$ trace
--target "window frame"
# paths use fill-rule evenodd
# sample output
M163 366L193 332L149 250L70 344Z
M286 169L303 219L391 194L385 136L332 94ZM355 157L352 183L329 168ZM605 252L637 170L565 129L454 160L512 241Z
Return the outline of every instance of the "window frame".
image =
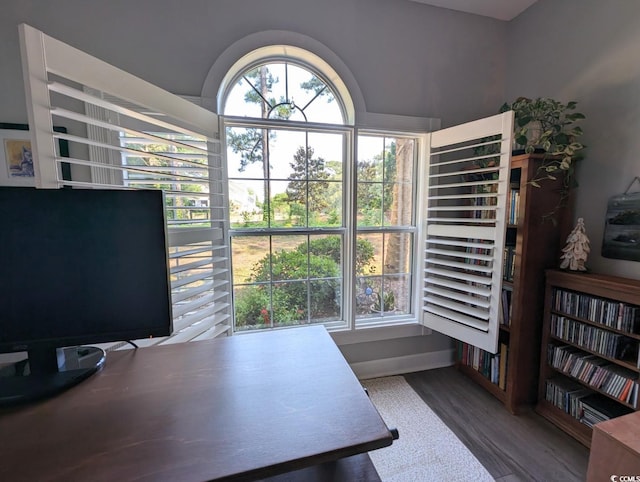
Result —
M342 270L343 274L343 298L342 303L343 321L322 323L333 332L341 332L382 330L380 338L370 333L373 339L381 339L394 338L388 331L406 325L417 325L419 310L416 288L419 284L416 268L419 264L420 252L418 248L419 216L417 201L420 177L419 172L424 150L424 134L388 129L357 128L341 125L269 120L220 115L221 132L226 132L227 127L276 127L301 131L316 130L344 133L346 137L346 163L343 169L343 204L345 219L342 227L327 228L327 232L342 232L345 245ZM355 191L356 185L355 173L358 135L377 136L412 139L415 143L414 164L414 178L412 186L412 225L404 227L394 227L386 226L366 228L360 231L355 221L356 217ZM354 260L358 232L392 233L397 232L412 234L412 240L410 267L411 301L406 314L376 318L356 318L355 297L356 274L354 264L343 262L348 259ZM285 233L279 228L260 228L252 233L240 232L230 228L228 232L228 245L231 246L231 237L238 236L276 235ZM288 232L295 234L318 233L322 231L315 228L302 228ZM401 336L426 333L423 329L417 330L403 330ZM251 330L236 330L235 317L232 324L234 334L241 334ZM223 136L223 152L226 152L226 136ZM233 272L233 259L231 255L231 264Z
M342 320L322 323L328 329L338 330L345 329L351 329L350 317L351 308L348 302L352 292L351 283L347 282L351 277L349 264L345 263L345 259L353 259L353 253L350 247L354 244L350 238L350 231L344 219L342 226L322 228L312 227L304 227L287 229L279 228L257 228L250 231L232 229L230 221L227 236L227 244L230 249L230 259L232 275L232 299L235 304L235 298L233 276L233 257L231 247L233 237L263 236L325 234L340 234L344 240L345 252L342 261L341 271L342 275ZM344 134L345 138L343 156L345 160L342 174L343 196L342 205L343 215L350 217L354 210L351 204L352 194L351 190L353 171L352 162L349 162L349 152L353 152L353 128L349 126L333 124L325 124L291 121L284 121L220 115L221 132L225 134L228 127L244 127L275 128L305 132L328 132ZM236 334L263 330L236 330L235 309L233 309L232 333ZM222 135L223 139L223 152L227 152L226 135Z
M420 303L418 297L420 254L418 245L420 224L418 202L421 176L419 172L426 159L424 144L427 132L440 128L440 119L360 112L356 114L349 90L333 68L317 55L301 48L284 45L272 45L253 50L236 61L226 74L220 84L217 97L218 111L220 115L220 133L226 133L227 127L239 126L248 127L280 127L287 129L312 130L316 129L347 132L346 151L346 164L343 169L344 216L349 216L343 223L345 247L342 270L343 281L342 302L342 321L323 323L333 334L368 331L367 339L385 339L409 335L430 333L419 324ZM410 293L411 301L406 314L376 318L356 318L355 294L356 278L354 262L344 263L349 259L354 260L358 231L356 223L356 202L355 198L356 180L357 138L362 135L410 138L415 141L414 168L414 181L412 187L412 225L407 228L382 227L370 230L379 233L397 232L410 233L412 237L411 258L409 265ZM230 93L236 83L248 70L271 62L285 62L306 69L328 85L342 109L346 120L344 124L327 124L242 117L223 114L224 107ZM251 330L236 330L235 308L232 333L241 334ZM223 152L227 152L226 135L222 135ZM236 233L229 228L228 244L231 248L231 237ZM270 235L274 230L262 230L260 234ZM308 228L300 233L308 232Z
M415 267L419 253L417 249L419 213L418 208L418 191L420 179L418 173L421 163L422 142L423 136L419 134L386 129L379 129L361 128L355 127L355 138L354 167L357 166L358 153L357 148L359 136L409 139L414 141L412 193L411 200L411 223L406 226L368 226L358 227L354 213L353 236L356 242L359 234L378 233L383 235L397 233L411 235L411 258L409 262L409 268L410 286L409 290L410 300L407 313L398 315L391 315L379 317L357 317L354 310L353 317L353 323L356 330L394 325L398 323L417 322L418 316L418 307L416 303L416 293L415 289L417 280ZM357 197L357 173L352 186L353 195ZM355 286L357 275L353 275L353 288L355 296ZM382 280L385 276L381 274Z

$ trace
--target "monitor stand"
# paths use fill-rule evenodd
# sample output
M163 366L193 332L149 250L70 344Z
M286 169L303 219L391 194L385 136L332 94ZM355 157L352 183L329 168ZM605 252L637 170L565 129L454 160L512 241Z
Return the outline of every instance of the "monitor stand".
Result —
M97 347L85 346L60 348L50 347L28 350L28 358L0 368L0 407L27 403L53 396L81 382L100 369L104 364L106 356L105 351Z

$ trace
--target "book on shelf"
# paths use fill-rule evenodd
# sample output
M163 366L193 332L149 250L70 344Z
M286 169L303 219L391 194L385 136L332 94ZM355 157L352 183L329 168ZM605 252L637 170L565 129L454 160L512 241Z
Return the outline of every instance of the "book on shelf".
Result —
M577 420L580 420L581 412L580 401L582 398L595 393L577 382L571 380L566 378L554 377L545 381L545 399L552 404L561 410L570 415Z
M512 188L509 193L508 206L508 212L507 223L513 225L518 225L518 217L520 201L520 193L519 189L514 189Z
M506 390L507 361L508 359L508 345L505 343L500 343L499 358L499 362L498 385L501 390Z
M506 373L507 367L506 360L507 356L506 351L506 346L497 353L493 354L472 345L462 342L458 342L458 359L461 364L469 367L476 371L492 383L499 386L503 389L506 385Z
M503 286L502 288L499 315L499 321L501 325L509 326L511 325L512 305L511 301L512 297L512 288L509 286Z
M503 262L503 279L510 282L514 280L515 270L515 263L516 247L508 245L504 247Z
M495 219L496 214L495 211L495 207L497 204L497 198L495 194L497 191L497 184L490 185L481 185L475 186L472 190L472 194L479 195L471 200L473 207L477 207L473 211L472 217L476 219Z

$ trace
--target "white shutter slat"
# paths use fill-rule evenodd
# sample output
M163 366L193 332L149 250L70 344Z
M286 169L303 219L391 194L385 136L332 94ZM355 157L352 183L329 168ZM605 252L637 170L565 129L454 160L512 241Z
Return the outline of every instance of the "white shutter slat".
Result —
M422 170L423 180L427 186L422 190L430 195L422 196L421 217L426 220L420 242L423 247L421 266L424 277L421 287L423 304L421 321L426 326L495 354L498 344L498 318L502 279L502 260L506 227L506 194L509 175L513 112L498 115L432 133L427 136L428 167ZM498 153L478 152L476 147L498 146Z
M493 198L496 196L493 194L456 194L458 195L438 196L429 196L427 200L436 200L455 199L459 199L463 198L468 199L491 198Z
M499 181L486 180L488 181L482 180L484 181L460 182L442 183L438 185L429 186L429 189L432 190L444 189L461 187L480 186L486 186L497 185Z
M478 321L482 320L485 321L489 318L487 310L472 307L463 303L458 303L449 297L425 296L424 300L427 305L431 304L471 316L476 317ZM484 327L484 329L488 329L488 327Z
M213 293L213 282L209 280L199 284L199 285L194 287L188 288L179 289L175 288L172 293L172 299L174 303L176 303L205 292L212 291Z
M231 318L231 315L227 313L218 313L218 314L202 319L200 323L192 325L164 341L163 344L180 343L185 342L196 341L205 335L204 334L212 331L217 332L217 337L221 334L225 334L229 331L230 327L229 323Z
M486 249L491 249L492 247L482 243L477 242L473 242L463 241L452 239L446 239L432 238L428 239L430 244L442 244L446 246L455 246L471 248Z
M424 251L430 254L461 258L475 260L486 261L488 262L493 260L494 258L492 255L476 254L472 252L465 252L450 250L428 248Z
M490 285L491 283L491 279L487 277L473 275L465 272L459 271L458 272L454 271L440 269L431 267L428 267L424 270L427 275L432 274L437 276L441 276L450 277L454 279L458 279L466 281L469 284L473 283L475 285L479 284ZM428 278L432 283L434 278L429 276Z
M186 184L206 186L209 183L200 178L185 174L179 174L175 175L170 178L167 177L167 172L159 171L152 169L140 169L139 167L123 166L112 166L74 158L56 158L58 162L64 162L69 164L86 166L123 173L150 175L154 175L158 177L146 180L129 181L127 186L122 187L132 188L139 184L155 185L172 180L180 180L180 184ZM198 197L198 193L189 192L188 197ZM178 171L182 172L184 169L176 169L174 166L173 171ZM105 184L108 186L113 187L113 184ZM90 185L98 183L85 183ZM202 173L204 171L198 170Z
M448 290L437 288L431 284L425 287L425 291L429 293L444 297L450 300L455 300L467 305L482 308L487 308L490 306L490 302L485 299L478 298L468 295L464 295L452 290Z
M429 236L439 236L452 238L469 239L473 239L492 240L494 237L494 229L481 226L468 225L474 223L478 220L466 218L459 218L458 220L467 224L464 227L439 224L430 224L427 229ZM493 224L496 222L492 220L485 220L488 222Z
M211 258L205 258L204 260L194 261L190 262L186 264L181 264L174 266L170 269L171 274L174 274L186 271L189 271L193 269L201 268L207 266L212 266Z
M193 243L187 247L183 246L179 248L176 246L172 246L172 249L169 255L170 259L182 258L186 259L190 257L195 258L207 254L209 257L214 251L210 245L202 243L203 244L197 244Z
M443 223L460 224L464 225L464 227L468 227L471 220L460 217L456 218L443 218L435 216L434 218L438 219L438 221ZM474 219L472 222L475 224L494 224L494 221L490 219Z
M431 212L444 211L452 211L465 212L488 211L495 211L497 207L493 206L476 206L473 205L469 206L442 206L431 208Z
M221 334L231 329L229 325L224 324L228 319L215 325L211 328L192 339L192 341L196 341L212 339L217 337Z
M190 274L187 276L183 276L172 279L171 284L172 290L186 286L191 284L200 282L211 279L211 272L201 271L203 272L195 272L195 274Z
M168 234L169 247L192 245L202 241L209 241L218 237L218 230L215 228L197 228L199 229L187 230L171 230Z
M109 95L113 98L108 100L97 97L75 88L70 85L52 81L46 83L46 89L88 104L94 105L124 116L171 131L176 129L184 135L198 137L205 127L205 131L216 132L218 125L216 115L204 109L195 110L192 103L159 88L88 55L53 39L23 24L25 35L36 35L35 42L41 41L48 55L47 66L50 72ZM147 114L142 110L122 107L127 104L145 106L147 111L156 112L161 115L170 114L180 121L181 125L177 126L164 120ZM85 71L70 65L69 59L64 57L68 55L79 57L80 64L94 63L95 71ZM120 78L123 83L119 85L99 78L97 72ZM57 61L51 58L50 54L57 54L59 67L55 68ZM121 99L121 102L113 102L112 99Z
M208 154L206 149L203 149L191 144L186 144L169 139L163 138L141 131L121 126L115 125L109 122L103 121L58 107L54 107L51 112L55 116L77 121L89 125L111 130L117 133L124 133L130 135L126 137L130 142L141 143L164 143L168 145L180 148L188 148L199 153L190 154L199 159L206 158ZM111 144L107 147L113 147ZM104 103L103 106L108 104Z
M471 328L483 332L487 332L488 328L486 323L481 321L476 320L476 319L454 311L443 309L434 305L427 305L424 310L427 314L426 318L429 318L429 314L438 316L433 321L445 319L452 321L460 325L460 326L455 327L450 331L454 331L457 327L457 331L465 330L467 328ZM450 335L454 337L454 334Z
M173 316L181 316L187 313L195 311L199 308L208 305L214 301L213 292L209 291L208 294L197 297L193 296L190 298L188 302L179 302L181 303L174 302L173 311Z
M467 151L469 147L468 145L462 147L458 147L447 149L441 149L443 148L438 149L438 154L447 154L462 151ZM473 148L482 147L486 146L500 144L499 142L494 140L492 141L478 142L474 142L470 145ZM478 156L478 158L488 157L490 156ZM499 151L499 145L498 146Z
M473 285L466 283L449 281L444 278L433 277L429 277L429 283L440 286L457 290L475 294L481 296L490 297L492 291L486 287Z
M229 249L226 243L227 219L226 168L219 139L219 124L217 115L50 37L26 25L20 25L20 36L34 155L37 187L62 188L160 189L165 192L168 250L175 331L169 337L139 340L139 346L186 341L202 336L209 337L228 333L231 310ZM56 150L56 139L67 141L72 157L61 157ZM74 126L68 133L53 133L50 126L64 120ZM70 164L72 179L62 179L61 163ZM119 342L105 346L120 347Z
M230 319L230 314L225 311L220 312L216 312L204 310L200 310L199 312L192 315L188 315L179 320L177 328L174 334L165 341L177 342L182 341L190 341L197 336L210 329L213 325Z
M435 258L431 258L425 262L435 264L445 267L455 268L459 270L468 270L477 271L483 273L491 274L493 272L493 268L490 266L482 265L478 265L460 262L451 261ZM451 270L450 272L451 276L461 277L457 273L457 271Z
M489 168L468 169L464 169L463 173L467 175L474 174L490 174L496 171L496 167L487 167ZM431 178L436 179L446 177L458 176L463 171L449 171L449 172L429 174ZM444 162L440 164L439 163L438 167L449 164L450 165L453 163L449 162ZM467 162L474 159L463 159L465 160L456 161L456 164L463 161Z

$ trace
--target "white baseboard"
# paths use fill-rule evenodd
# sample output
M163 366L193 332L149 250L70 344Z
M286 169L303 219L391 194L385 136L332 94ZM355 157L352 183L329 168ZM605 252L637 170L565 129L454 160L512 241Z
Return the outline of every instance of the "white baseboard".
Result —
M361 362L351 363L350 366L356 375L360 380L386 376L399 375L407 373L450 366L454 364L455 349L411 355Z

